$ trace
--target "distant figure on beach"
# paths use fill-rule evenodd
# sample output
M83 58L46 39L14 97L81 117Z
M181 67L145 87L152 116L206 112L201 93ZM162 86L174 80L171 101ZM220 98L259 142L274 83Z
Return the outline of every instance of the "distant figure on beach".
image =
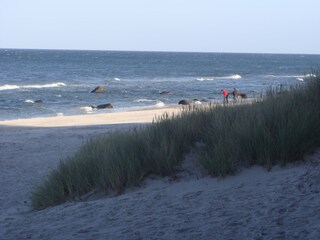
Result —
M233 92L232 93L234 101L235 100L236 100L238 92L237 92L236 88L233 88Z
M228 91L224 89L221 89L221 93L223 94L224 98L224 104L225 102L228 103L228 99L229 95Z
M247 95L244 93L239 92L235 89L237 88L233 88L233 93L232 91L233 97L233 98L235 101L238 97L243 98L247 98Z

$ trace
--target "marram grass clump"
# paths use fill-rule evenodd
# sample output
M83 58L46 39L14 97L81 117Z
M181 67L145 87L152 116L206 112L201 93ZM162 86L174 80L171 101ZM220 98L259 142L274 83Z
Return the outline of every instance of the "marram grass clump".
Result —
M204 109L190 109L172 117L164 115L145 127L114 133L89 141L72 157L60 162L58 168L51 172L41 185L34 192L32 196L32 202L34 209L41 209L64 202L69 199L74 199L94 190L111 191L121 192L125 187L138 185L147 174L156 174L164 176L173 174L175 166L182 160L184 155L195 142L203 142L205 147L199 150L199 160L212 176L224 176L228 174L234 174L241 167L257 164L270 168L276 164L285 164L292 161L302 159L304 154L320 144L320 78L318 74L301 85L292 86L288 89L283 88L270 90L263 101L253 104L226 107L224 106L212 107Z
M36 189L32 197L32 204L35 209L41 209L46 207L64 202L68 199L78 197L95 189L99 189L104 191L111 190L120 192L126 187L136 185L148 174L156 174L164 176L172 174L174 168L194 141L199 138L198 133L197 124L201 124L195 121L189 122L188 113L183 113L170 118L167 114L157 119L151 124L144 127L134 129L123 132L118 132L106 135L106 136L91 140L86 144L72 157L60 162L58 168L50 173L42 185Z

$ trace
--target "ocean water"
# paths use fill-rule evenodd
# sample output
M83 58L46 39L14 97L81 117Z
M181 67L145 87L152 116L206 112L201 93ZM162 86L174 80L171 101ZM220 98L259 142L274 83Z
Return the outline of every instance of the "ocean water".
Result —
M189 101L195 99L206 101L222 101L220 89L224 88L231 91L233 87L253 98L264 92L269 88L282 84L303 84L306 77L315 69L320 69L320 55L251 54L213 53L139 52L111 51L78 51L56 50L28 50L0 49L0 120L39 117L128 111L153 107L162 107L176 105L180 100L185 99ZM90 105L99 105L111 102L113 109L99 110L91 109ZM97 94L89 93L97 86L102 86L106 89L105 93ZM168 91L170 94L159 94L163 91ZM41 103L36 102L41 99Z

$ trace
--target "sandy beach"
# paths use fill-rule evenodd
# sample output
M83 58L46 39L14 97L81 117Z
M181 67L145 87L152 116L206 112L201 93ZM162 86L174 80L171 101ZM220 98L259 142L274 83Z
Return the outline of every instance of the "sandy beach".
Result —
M192 150L186 156L174 178L163 178L151 176L138 187L128 189L121 196L100 194L87 196L77 202L70 202L40 211L32 211L30 197L33 190L61 160L75 153L89 138L119 130L123 130L151 122L155 116L159 116L166 111L170 114L180 109L176 108L148 110L94 115L69 116L0 121L0 176L1 180L0 195L0 239L114 239L313 239L320 239L320 149L305 157L306 161L283 167L274 167L270 172L260 167L245 168L237 175L219 179L210 177L195 161L195 155Z

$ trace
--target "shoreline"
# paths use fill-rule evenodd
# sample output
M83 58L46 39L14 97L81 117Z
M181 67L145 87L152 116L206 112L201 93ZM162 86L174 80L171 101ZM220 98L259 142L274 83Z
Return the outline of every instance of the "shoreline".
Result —
M117 124L144 123L149 123L157 117L160 116L166 112L170 115L178 112L182 110L181 106L176 107L152 108L141 110L135 110L124 112L115 112L92 114L73 115L67 116L41 117L29 118L24 119L4 120L0 120L0 126L23 127L61 127L84 126L96 125Z
M212 106L219 106L223 105L223 101L218 102L209 102L203 103L199 105L193 103L189 105L173 105L162 107L151 107L140 109L136 109L127 111L113 112L104 112L89 114L66 115L58 116L52 116L36 117L4 120L0 120L0 127L3 126L38 127L61 127L84 126L96 125L119 124L144 123L149 123L156 118L167 112L170 116L179 112L186 108L192 107L201 108L206 108ZM249 98L250 99L243 99L239 102L234 102L232 99L227 106L235 106L245 104L251 104L257 100Z

